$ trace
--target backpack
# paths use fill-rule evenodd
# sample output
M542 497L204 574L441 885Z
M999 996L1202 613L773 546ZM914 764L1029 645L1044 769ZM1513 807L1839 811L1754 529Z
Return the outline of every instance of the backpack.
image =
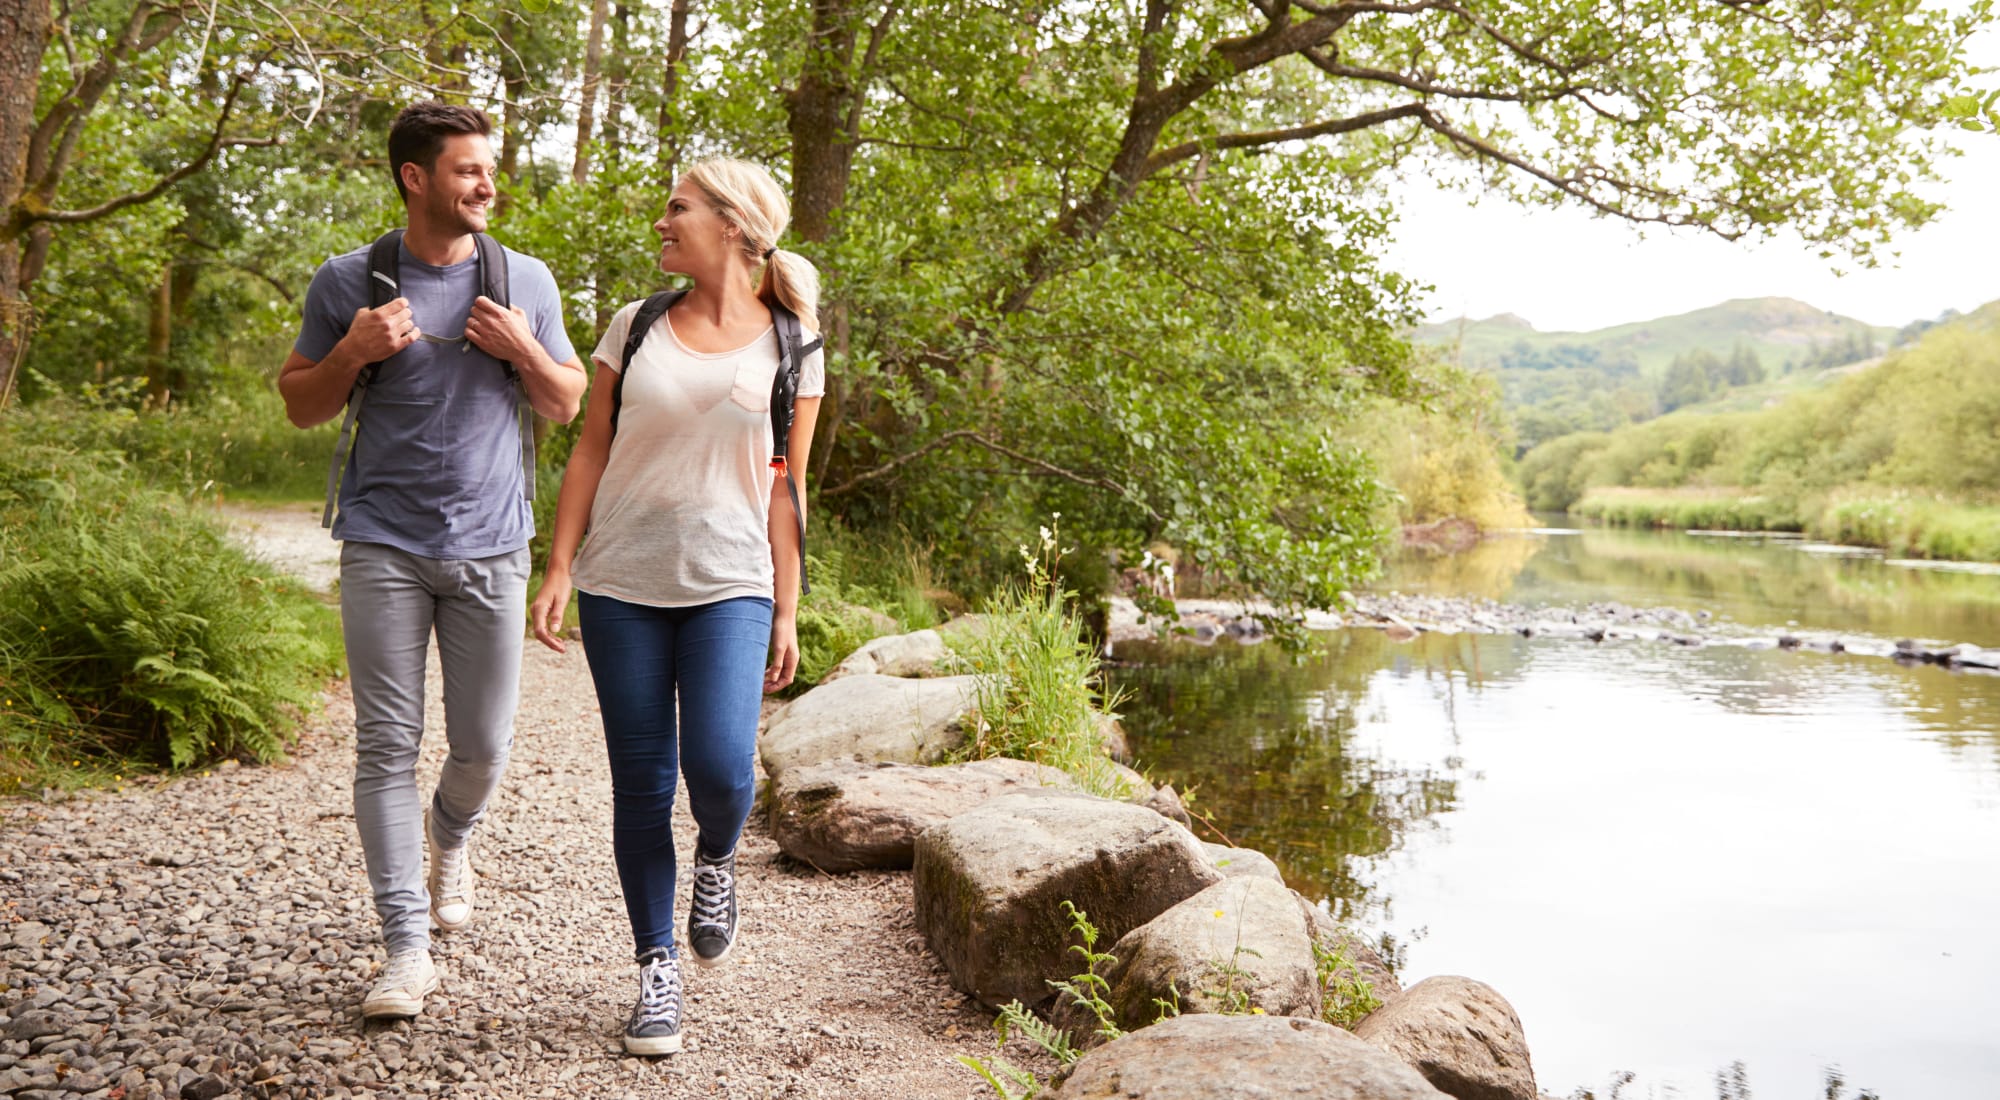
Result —
M805 561L805 525L796 484L787 460L788 438L794 419L794 407L804 359L823 345L818 335L805 339L799 317L784 305L775 302L769 304L779 348L779 367L774 378L770 407L774 453L769 467L784 474L798 527L801 593L810 594ZM615 439L622 402L622 389L633 360L650 329L687 291L671 289L648 296L635 312L622 349L620 369L611 391L610 432Z
M383 365L379 362L363 366L350 393L328 476L322 527L332 527L340 483L345 471L367 389ZM378 238L370 247L368 262L369 309L379 309L399 297L399 249L405 230L394 229ZM473 234L482 295L504 308L511 306L505 249L486 233ZM513 363L502 362L506 378L515 391L526 501L534 502L536 494L536 465L532 413L525 388Z

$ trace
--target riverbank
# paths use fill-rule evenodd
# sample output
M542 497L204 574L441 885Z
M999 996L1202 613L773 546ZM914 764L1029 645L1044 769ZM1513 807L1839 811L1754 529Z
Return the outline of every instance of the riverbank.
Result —
M1394 639L1407 640L1422 634L1512 634L1563 638L1592 643L1631 640L1686 646L1733 646L1751 649L1798 649L1828 653L1851 653L1989 674L2000 672L2000 650L1956 640L1884 639L1822 631L1770 631L1719 620L1706 612L1601 602L1575 607L1536 607L1475 598L1390 593L1358 593L1346 613L1308 611L1302 620L1306 630L1383 629ZM1169 625L1145 617L1133 601L1120 597L1112 599L1107 631L1109 644L1155 638L1163 631L1202 644L1228 640L1244 643L1261 642L1268 635L1256 616L1280 614L1279 609L1259 601L1177 600L1178 623Z
M1952 501L1940 497L1905 493L1848 491L1817 501L1789 500L1733 488L1651 489L1608 487L1590 490L1570 508L1571 515L1615 526L1800 533L1823 541L1880 549L1892 557L1978 562L2000 562L2000 507Z

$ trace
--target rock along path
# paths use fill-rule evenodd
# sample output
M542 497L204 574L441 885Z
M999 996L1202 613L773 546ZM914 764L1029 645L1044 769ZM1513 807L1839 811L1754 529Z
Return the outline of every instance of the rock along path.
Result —
M529 644L512 764L473 845L480 904L471 928L433 940L444 984L416 1020L363 1025L356 1006L383 956L352 817L352 706L344 683L336 684L285 765L232 767L51 802L0 803L0 1094L30 1100L363 1096L512 1097L797 1096L990 1097L956 1055L992 1053L991 1018L953 991L914 927L908 874L867 872L831 877L780 858L761 815L753 815L740 849L743 942L730 964L713 970L688 967L687 1049L658 1061L623 1056L617 1038L637 982L610 846L610 792L594 695L580 647L559 656ZM445 752L435 663L420 781L428 791ZM318 523L301 508L254 517L270 530ZM682 798L676 836L685 854L694 832Z

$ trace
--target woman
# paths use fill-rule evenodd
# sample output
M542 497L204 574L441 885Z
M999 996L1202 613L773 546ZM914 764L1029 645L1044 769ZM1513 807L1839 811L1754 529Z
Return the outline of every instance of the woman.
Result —
M715 966L729 956L737 937L734 850L754 796L754 755L761 694L788 686L799 662L796 622L803 524L782 476L773 476L772 388L780 360L772 304L780 304L817 332L818 275L807 259L774 247L791 213L785 195L764 169L741 161L713 158L686 171L654 226L661 240L660 270L690 277L694 284L645 334L628 367L620 364L638 302L617 313L593 355L598 369L582 435L564 475L545 580L529 611L536 638L561 653L560 623L573 585L605 729L614 796L614 852L641 969L640 996L625 1026L624 1046L635 1055L671 1054L681 1046L681 981L673 915L677 863L672 827L677 769L686 779L697 836L687 940L698 964ZM802 364L787 451L795 469L804 469L824 382L822 356L815 350ZM625 373L614 430L612 391Z

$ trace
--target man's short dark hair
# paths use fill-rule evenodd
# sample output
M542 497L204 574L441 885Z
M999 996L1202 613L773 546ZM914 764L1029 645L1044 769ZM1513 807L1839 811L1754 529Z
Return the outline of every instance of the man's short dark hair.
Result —
M390 130L388 146L392 175L400 196L407 198L407 190L401 175L402 165L415 162L426 171L433 171L446 139L451 136L463 134L491 136L493 125L486 113L475 108L432 100L410 104L395 117Z

